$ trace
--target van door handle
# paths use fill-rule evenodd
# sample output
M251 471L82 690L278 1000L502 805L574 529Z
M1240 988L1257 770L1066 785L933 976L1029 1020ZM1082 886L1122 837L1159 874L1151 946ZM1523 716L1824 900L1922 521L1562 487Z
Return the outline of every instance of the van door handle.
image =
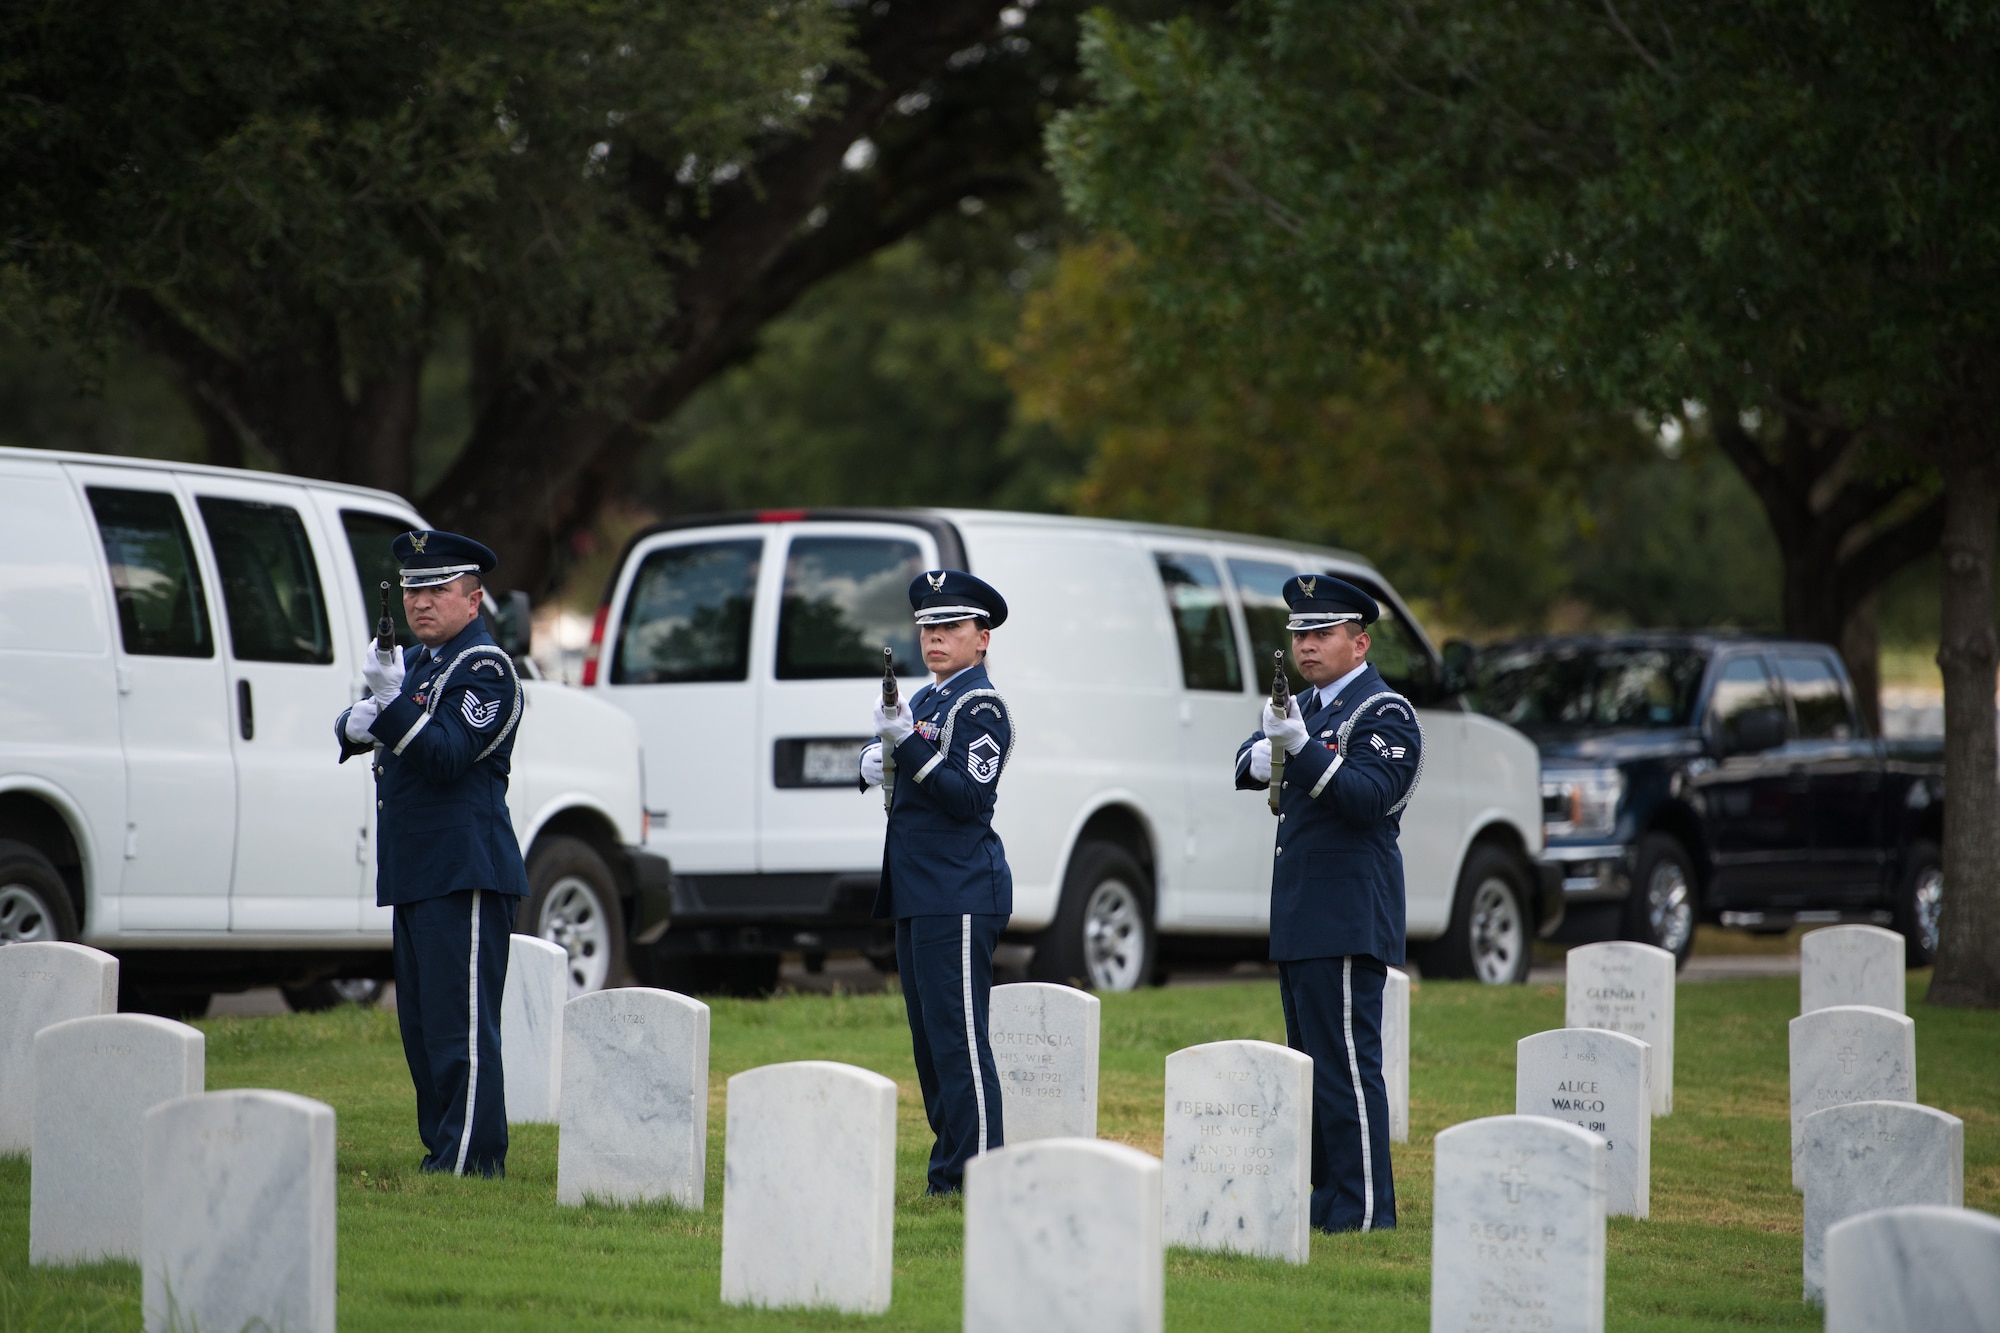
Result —
M237 697L239 716L239 729L242 740L249 741L254 738L254 710L251 683L246 679L239 679L237 689Z

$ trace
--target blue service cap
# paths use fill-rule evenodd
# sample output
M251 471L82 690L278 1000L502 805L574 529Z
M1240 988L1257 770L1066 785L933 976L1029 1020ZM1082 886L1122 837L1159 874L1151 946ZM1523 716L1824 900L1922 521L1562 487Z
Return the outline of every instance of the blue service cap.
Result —
M401 568L401 586L406 589L442 585L467 574L485 575L497 566L498 558L492 550L471 538L449 532L418 530L399 535L392 541L392 551Z
M1381 614L1377 602L1362 589L1333 575L1300 574L1287 580L1281 591L1291 611L1287 626L1288 631L1307 631L1344 623L1373 624Z
M1008 607L1003 597L990 585L966 572L954 570L933 570L919 575L909 586L909 597L917 624L921 626L942 624L974 618L985 618L993 629L999 627L1008 616Z

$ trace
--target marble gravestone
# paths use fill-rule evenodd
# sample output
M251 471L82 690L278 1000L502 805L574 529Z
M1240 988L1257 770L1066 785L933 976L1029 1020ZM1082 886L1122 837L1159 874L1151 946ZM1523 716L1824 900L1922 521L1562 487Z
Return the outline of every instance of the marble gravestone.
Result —
M516 934L511 937L501 1010L504 1092L507 1120L511 1123L557 1123L559 1116L562 1069L563 1009L569 998L568 954L564 948L538 937Z
M1607 1029L1637 1038L1652 1047L1651 1079L1654 1115L1669 1115L1672 1109L1676 962L1672 952L1636 942L1615 941L1581 946L1568 951L1566 966L1565 1024L1570 1027Z
M1531 1328L1556 1333L1602 1333L1605 1315L1605 1141L1577 1126L1539 1117L1496 1116L1458 1124L1436 1135L1431 1306L1432 1333L1454 1333L1471 1328Z
M1648 1218L1649 1214L1651 1111L1650 1046L1634 1037L1599 1029L1563 1028L1532 1035L1517 1042L1516 1114L1561 1119L1605 1138L1606 1214Z
M1838 1005L1869 1005L1900 1014L1906 1013L1906 950L1904 937L1898 932L1871 925L1842 925L1813 930L1802 937L1800 951L1801 1014Z
M1263 1041L1237 1040L1203 1044L1171 1053L1165 1061L1165 1122L1161 1162L1165 1243L1197 1249L1235 1251L1304 1264L1309 1260L1310 1187L1313 1059L1298 1051Z
M625 1204L665 1200L693 1210L703 1206L706 1167L710 1009L699 1001L663 989L632 987L601 990L568 1000L562 1011L562 1084L559 1101L558 1204L575 1206L590 1201Z
M1982 1212L1943 1206L1917 1205L1885 1208L1854 1215L1830 1226L1826 1239L1825 1333L1885 1333L1913 1330L2000 1333L2000 1219Z
M1844 1104L1813 1113L1805 1119L1801 1159L1804 1173L1804 1294L1806 1301L1820 1302L1826 1279L1825 1235L1829 1227L1847 1217L1882 1207L1918 1204L1960 1206L1963 1202L1963 1121L1945 1112L1908 1102L1868 1101Z
M1805 1119L1816 1111L1858 1101L1916 1101L1914 1022L1906 1016L1870 1006L1834 1006L1802 1015L1789 1021L1789 1040L1792 1176L1794 1189L1804 1189L1802 1154Z
M815 1307L851 1313L882 1313L890 1306L892 1282L897 1086L890 1078L854 1066L822 1060L767 1065L736 1075L728 1081L720 1294L724 1304L761 1307Z
M144 1116L155 1104L201 1093L205 1085L205 1036L190 1026L152 1015L111 1014L68 1020L42 1029L34 1042L35 1080L34 1146L30 1198L29 1261L36 1264L71 1264L140 1259Z
M111 1014L117 1012L118 962L112 955L75 943L30 941L0 947L0 1154L32 1153L34 1037L44 1027L73 1018Z
M205 1093L159 1104L145 1115L141 1254L144 1326L148 1333L188 1330L282 1329L290 1333L335 1333L335 1115L331 1106L289 1093L254 1089Z
M989 1035L1000 1081L1005 1139L1010 1144L1051 1137L1096 1137L1100 1002L1096 996L1068 986L1032 982L997 985L990 990Z
M1410 1033L1409 1004L1410 982L1407 973L1395 968L1388 968L1384 991L1382 1027L1383 1071L1386 1086L1391 1143L1409 1143L1409 1099Z
M1161 1162L1130 1146L1098 1140L1054 1139L1004 1147L971 1159L965 1173L963 1324L964 1333L1100 1333L1161 1333L1164 1304Z

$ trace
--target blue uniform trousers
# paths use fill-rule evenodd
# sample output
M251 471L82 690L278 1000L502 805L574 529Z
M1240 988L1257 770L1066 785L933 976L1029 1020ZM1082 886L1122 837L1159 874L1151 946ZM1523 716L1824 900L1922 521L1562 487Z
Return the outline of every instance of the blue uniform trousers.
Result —
M936 1137L929 1161L926 1193L939 1194L962 1190L965 1164L973 1155L1003 1145L1000 1087L988 1029L993 951L1008 917L1001 914L967 914L959 916L915 916L896 920L896 955L912 1038L914 1059L929 1123Z
M1314 1061L1310 1225L1324 1231L1385 1230L1397 1225L1390 1156L1387 1093L1382 1067L1382 1017L1387 965L1367 954L1280 962L1280 978L1288 1046L1309 1055Z
M520 898L489 891L469 890L394 906L393 955L399 1027L416 1094L419 1133L427 1151L421 1169L461 1174L504 1175L507 1135L501 1055L500 1007L508 965L510 935Z

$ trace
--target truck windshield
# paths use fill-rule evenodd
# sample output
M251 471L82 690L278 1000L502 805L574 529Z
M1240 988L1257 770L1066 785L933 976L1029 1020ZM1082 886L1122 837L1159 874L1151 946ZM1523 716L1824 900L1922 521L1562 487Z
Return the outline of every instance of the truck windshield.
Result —
M1579 730L1684 727L1691 723L1704 667L1704 655L1692 649L1641 647L1580 648L1574 645L1508 645L1481 654L1476 685L1470 700L1477 710L1516 727L1532 737Z

